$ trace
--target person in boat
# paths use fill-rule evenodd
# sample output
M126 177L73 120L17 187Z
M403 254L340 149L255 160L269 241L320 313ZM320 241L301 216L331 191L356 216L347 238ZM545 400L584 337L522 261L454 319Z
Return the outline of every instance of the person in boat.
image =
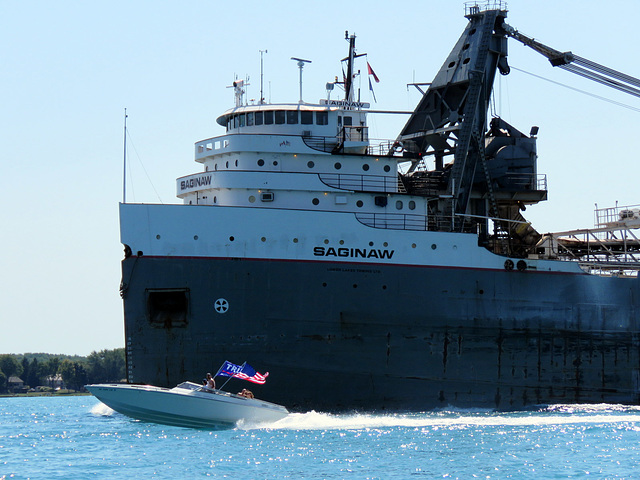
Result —
M254 397L253 393L249 390L245 388L240 392L239 391L238 395L248 398L249 398L253 399Z
M214 379L211 374L212 373L207 373L205 383L205 387L211 389L215 389L215 383Z

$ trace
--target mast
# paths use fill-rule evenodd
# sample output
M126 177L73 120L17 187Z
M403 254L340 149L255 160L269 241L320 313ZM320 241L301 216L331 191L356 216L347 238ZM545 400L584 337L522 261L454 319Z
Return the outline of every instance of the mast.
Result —
M268 50L260 50L260 99L259 104L261 105L265 103L264 101L263 84L263 57L264 53L268 53Z
M355 42L356 36L354 35L349 36L348 31L345 31L345 38L349 43L349 52L346 77L344 80L345 84L345 100L351 103L354 99L353 74L353 68L355 56Z

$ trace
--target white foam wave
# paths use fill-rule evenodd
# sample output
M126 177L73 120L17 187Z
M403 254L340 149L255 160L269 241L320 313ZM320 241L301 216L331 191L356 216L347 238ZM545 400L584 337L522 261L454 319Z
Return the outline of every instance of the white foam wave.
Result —
M547 426L552 425L638 423L640 426L640 407L600 404L602 405L555 405L538 411L501 413L486 411L449 411L406 414L334 414L312 411L305 413L293 413L276 422L268 424L242 424L237 427L244 430L259 428L267 428L287 430L338 430L386 428L392 427L423 428L453 427L460 428L479 426Z
M90 410L91 414L99 416L111 416L114 412L115 411L103 403L101 402L100 402L95 405Z

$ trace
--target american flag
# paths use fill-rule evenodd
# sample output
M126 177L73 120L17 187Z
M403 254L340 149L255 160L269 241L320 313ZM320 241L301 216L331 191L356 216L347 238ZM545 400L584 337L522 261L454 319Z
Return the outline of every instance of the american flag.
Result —
M237 378L259 384L264 384L269 373L262 374L258 372L249 365L248 364L238 365L232 363L226 360L225 362L219 371L217 375Z

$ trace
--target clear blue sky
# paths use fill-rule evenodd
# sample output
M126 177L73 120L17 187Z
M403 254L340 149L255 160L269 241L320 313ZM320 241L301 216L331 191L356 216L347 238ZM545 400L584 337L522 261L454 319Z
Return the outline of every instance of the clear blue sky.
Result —
M164 2L115 0L108 2L1 1L0 128L2 207L0 318L0 353L48 352L85 355L96 349L123 347L122 303L118 293L122 247L119 241L118 204L122 196L122 128L124 107L129 112L131 174L128 201L175 203L175 178L199 171L200 165L193 162L193 142L223 133L214 118L234 103L230 85L235 75L250 76L249 98L259 98L260 50L265 50L265 93L274 102L295 102L298 98L298 72L292 56L313 60L304 71L304 97L312 103L325 96L324 84L340 74L339 60L346 54L345 30L356 33L359 52L365 53L381 81L376 87L377 109L413 109L419 97L405 86L413 80L430 82L466 25L462 1L324 1ZM496 93L497 112L521 131L539 125L539 172L548 174L549 201L524 213L541 232L593 226L593 205L639 204L637 126L640 114L515 71L498 81ZM559 50L567 50L640 78L636 1L509 1L509 24ZM640 108L639 101L553 68L539 55L512 41L508 60L512 66ZM395 138L403 121L389 117L372 121L372 137Z

